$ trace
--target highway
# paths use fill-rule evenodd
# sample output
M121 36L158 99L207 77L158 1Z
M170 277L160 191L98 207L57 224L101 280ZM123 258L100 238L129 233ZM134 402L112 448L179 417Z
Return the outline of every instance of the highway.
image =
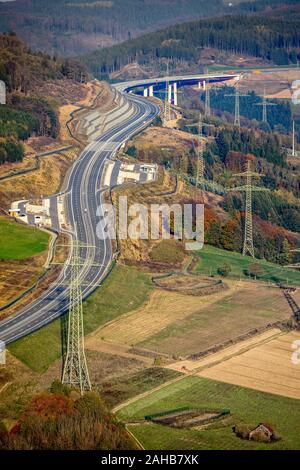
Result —
M83 263L80 269L80 274L83 285L82 291L84 299L98 286L109 271L113 255L111 240L99 240L96 234L96 228L99 223L100 218L96 211L102 204L103 192L107 190L101 187L101 181L103 174L106 160L112 158L119 147L135 133L147 126L159 113L159 107L151 102L132 96L127 96L134 107L134 113L131 117L109 131L96 141L88 145L74 165L69 175L64 193L67 194L67 209L70 225L75 228L72 237L89 246L80 250ZM57 281L38 299L27 306L10 318L0 321L0 339L7 344L40 328L67 311L69 302L69 267L65 266Z
M108 273L113 259L112 244L109 239L100 240L95 233L101 217L96 213L103 201L103 193L108 189L101 185L106 160L113 158L119 147L133 135L147 126L159 114L160 110L158 106L149 100L128 93L127 98L134 108L134 113L129 117L124 116L123 121L105 133L98 139L87 146L73 166L70 172L62 194L66 195L69 224L73 229L71 236L73 240L78 240L88 246L80 249L80 254L83 261L80 271L82 286L83 298L88 297L101 283ZM8 344L42 327L61 315L67 312L69 303L69 289L70 267L66 264L58 278L39 298L26 306L12 316L0 322L0 340ZM115 88L124 93L142 85L141 81L117 84ZM192 77L186 77L187 83L189 85ZM185 77L178 77L183 82ZM224 80L228 80L228 76L224 76ZM215 81L220 81L218 76ZM149 85L147 80L144 85ZM159 79L160 83L165 79Z

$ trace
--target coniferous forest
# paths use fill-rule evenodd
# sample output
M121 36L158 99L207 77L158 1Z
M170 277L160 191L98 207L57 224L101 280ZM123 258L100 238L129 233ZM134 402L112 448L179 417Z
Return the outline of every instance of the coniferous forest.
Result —
M194 64L199 62L200 52L205 48L211 48L236 54L248 55L268 61L277 65L295 64L300 57L300 38L299 34L300 20L284 20L265 17L227 16L225 17L197 21L181 24L153 33L148 34L112 47L97 51L88 55L84 59L91 71L97 76L106 76L110 73L117 70L130 63L137 62L141 65L146 65L153 62L167 59L172 62L182 61L188 64Z

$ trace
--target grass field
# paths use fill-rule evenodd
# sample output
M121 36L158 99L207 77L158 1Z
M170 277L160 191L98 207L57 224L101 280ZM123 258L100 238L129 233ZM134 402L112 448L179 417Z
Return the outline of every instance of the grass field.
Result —
M129 311L138 308L147 299L148 295L152 288L150 276L140 272L134 268L121 266L117 266L105 282L84 304L84 316L85 334ZM61 356L62 348L61 335L66 326L65 319L58 319L40 330L28 336L17 341L9 346L9 350L18 358L34 370L44 372L52 362L56 360Z
M208 450L215 449L219 450L258 449L300 449L299 421L300 417L300 401L288 398L265 393L203 378L190 376L161 389L129 405L118 412L119 417L128 422L138 419L142 419L145 415L186 406L210 409L230 409L231 416L204 429L176 429L152 423L129 426L130 431L137 437L146 449L199 449ZM270 444L257 443L237 438L232 431L232 425L242 422L254 427L261 422L270 423L282 438L280 441Z
M264 272L262 276L260 276L259 280L264 281L268 281L276 283L280 281L284 282L288 282L291 284L300 285L300 271L298 271L282 267L264 260L254 260L249 257L245 257L238 253L227 251L207 245L205 245L202 250L198 252L199 259L199 263L196 267L196 272L208 274L216 275L219 267L225 263L230 264L231 268L230 277L236 277L247 278L247 271L249 264L254 262L260 265Z
M4 217L0 217L0 260L24 260L40 253L47 249L49 235L46 233L37 229L21 224L15 222Z

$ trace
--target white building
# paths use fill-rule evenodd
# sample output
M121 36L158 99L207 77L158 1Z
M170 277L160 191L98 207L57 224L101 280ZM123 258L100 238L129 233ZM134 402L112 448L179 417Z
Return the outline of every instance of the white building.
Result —
M0 80L0 104L6 104L6 87L5 82L4 82Z

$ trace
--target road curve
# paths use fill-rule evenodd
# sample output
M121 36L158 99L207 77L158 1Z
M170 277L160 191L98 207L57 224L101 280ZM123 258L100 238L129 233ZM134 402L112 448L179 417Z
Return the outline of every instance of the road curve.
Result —
M154 103L132 95L127 96L134 109L133 114L104 134L97 140L87 146L73 166L69 175L64 193L67 195L67 211L70 224L75 230L71 237L91 246L80 249L83 263L80 269L80 275L83 285L83 294L84 298L90 295L105 277L109 270L113 256L112 245L110 239L100 240L96 234L96 229L101 217L96 213L102 202L103 194L107 189L100 187L106 160L113 158L119 147L134 134L148 125L159 113L159 107ZM69 267L65 266L57 281L53 284L37 299L10 318L0 321L0 339L7 344L27 335L49 323L67 311L69 303Z
M97 226L100 220L97 210L101 209L103 193L107 188L100 187L106 160L113 158L119 147L133 135L150 124L153 119L159 114L159 107L151 101L128 93L127 98L134 109L134 113L129 117L124 117L123 121L105 133L98 139L87 146L73 166L71 170L63 193L67 196L67 209L69 222L74 231L71 236L89 246L81 249L81 256L84 261L80 269L80 275L83 286L83 298L88 297L103 280L109 271L113 256L111 240L101 240L96 236ZM0 340L8 344L39 329L67 311L69 303L69 288L70 268L65 265L58 279L39 298L23 308L16 314L0 322ZM153 83L161 86L168 81L179 81L182 87L185 84L190 85L208 78L204 75L191 76L169 77L148 80L120 83L115 86L118 91L124 94L142 86L148 86ZM209 76L210 82L217 81L225 81L238 75L216 75L215 77Z

